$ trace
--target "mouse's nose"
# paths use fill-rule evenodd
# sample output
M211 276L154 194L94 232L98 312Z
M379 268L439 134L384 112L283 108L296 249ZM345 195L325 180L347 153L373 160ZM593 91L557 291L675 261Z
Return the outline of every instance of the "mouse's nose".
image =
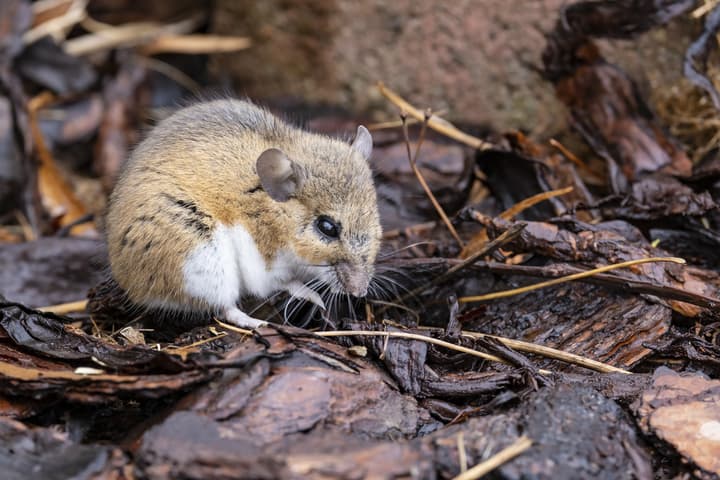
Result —
M364 297L367 293L370 280L370 276L362 266L347 264L349 263L341 263L336 268L340 282L343 286L346 292L356 297Z
M368 287L367 283L363 286L358 286L351 289L348 289L348 293L349 293L353 296L360 298L365 297L367 293Z

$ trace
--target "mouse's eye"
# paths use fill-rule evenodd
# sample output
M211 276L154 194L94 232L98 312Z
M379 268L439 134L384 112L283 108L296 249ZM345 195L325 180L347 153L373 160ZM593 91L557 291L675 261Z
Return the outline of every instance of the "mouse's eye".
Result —
M325 216L320 216L316 219L315 224L316 228L321 234L329 239L338 239L340 232L340 227L334 220L329 217Z

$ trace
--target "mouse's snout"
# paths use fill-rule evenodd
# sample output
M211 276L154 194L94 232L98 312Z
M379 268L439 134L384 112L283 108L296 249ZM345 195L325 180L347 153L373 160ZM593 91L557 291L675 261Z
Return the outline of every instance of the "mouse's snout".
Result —
M341 263L336 266L336 272L339 280L346 292L356 297L364 297L367 293L371 277L371 273L363 266L359 265L353 265L349 263Z

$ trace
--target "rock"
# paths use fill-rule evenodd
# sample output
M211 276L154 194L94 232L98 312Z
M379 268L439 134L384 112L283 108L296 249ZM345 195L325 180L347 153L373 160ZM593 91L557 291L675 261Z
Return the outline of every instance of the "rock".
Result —
M550 30L567 1L561 0L540 0L519 3L500 0L471 0L463 2L435 2L431 0L387 2L380 0L357 2L350 0L271 0L260 2L245 0L218 0L212 21L214 34L249 35L254 41L253 48L233 54L215 56L213 63L216 74L228 72L237 90L257 98L301 97L310 102L326 102L359 111L379 110L394 114L396 110L381 98L374 85L379 79L421 108L432 107L434 111L447 110L454 121L484 125L500 130L519 128L538 133L554 133L564 125L565 111L556 99L552 88L537 72L545 43L544 33ZM682 55L689 42L687 23L680 18L665 29L657 29L632 42L602 42L603 54L611 61L616 61L645 87L661 88L677 80L681 73Z

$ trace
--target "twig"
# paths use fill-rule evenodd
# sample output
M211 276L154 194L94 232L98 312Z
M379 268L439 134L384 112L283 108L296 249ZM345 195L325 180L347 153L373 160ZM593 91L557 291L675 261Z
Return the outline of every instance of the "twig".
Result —
M662 298L684 302L710 309L720 309L720 299L707 296L672 286L655 284L645 281L626 278L611 274L598 274L581 280L584 282L612 288L620 288L624 291L652 295ZM538 277L561 276L560 273L549 272L547 268L540 267L497 264L489 265L486 267L493 271ZM561 270L572 272L583 272L579 268L564 265Z
M253 42L247 37L229 36L198 34L191 34L187 35L164 35L153 40L149 43L141 48L140 52L145 55L154 55L162 53L203 54L211 53L232 52L246 49L250 47Z
M491 361L507 364L510 363L499 357L445 341L424 335L404 332L363 331L331 331L315 332L316 335L323 337L354 336L384 336L390 338L401 338L422 341L481 358ZM550 370L539 369L538 372L545 375L553 374Z
M681 264L686 264L685 259L674 257L653 257L651 258L638 259L605 266L583 272L577 273L532 285L509 290L474 296L462 297L457 300L462 303L478 302L508 297L563 283L589 277L601 273L624 267L653 262L669 262Z
M522 453L532 445L532 440L525 436L519 438L516 442L497 453L487 460L454 477L453 480L474 480L478 479Z
M574 187L570 186L565 188L558 189L539 193L530 197L524 199L520 201L500 214L499 217L506 220L510 220L525 210L543 201L563 195L567 194L573 191Z
M581 280L581 282L599 285L611 288L620 288L624 291L652 295L662 298L681 301L706 308L715 309L720 308L720 299L711 297L688 291L672 286L660 285L645 281L626 278L611 274L598 274ZM558 278L573 273L586 271L567 265L554 265L550 268L522 265L514 265L495 262L489 262L479 261L469 267L475 270L486 270L494 273L518 275L546 278ZM395 263L403 263L424 266L454 266L464 262L458 259L434 258L430 260L426 259L419 259L401 260Z
M582 161L573 153L557 140L553 138L549 139L549 144L558 150L567 158L573 163L577 166L581 168L588 168L583 161Z
M367 126L368 130L375 131L385 129L397 128L401 128L403 124L402 120L391 120L393 121L388 121L369 124ZM421 122L414 118L409 118L406 120L408 125L412 125ZM445 110L440 110L435 113L434 111L435 115L444 115L449 112Z
M59 315L64 315L70 313L84 311L87 307L87 299L78 301L60 304L37 308L38 311L53 313Z
M632 372L601 362L552 348L531 343L477 332L461 331L463 335L473 338L481 338L488 337L496 339L507 346L516 350L539 355L577 365L600 372L607 373L616 372L614 373L632 374ZM314 332L316 336L325 337L350 336L381 336L399 338L405 338L424 341L492 361L507 362L499 357L423 335L403 332L361 331L325 331L323 332ZM252 331L236 327L217 320L216 321L219 325L232 331L250 335ZM541 373L549 374L549 370L540 370ZM431 331L430 327L420 329Z
M595 170L587 163L582 160L575 154L556 139L550 139L549 144L555 148L565 157L573 163L579 170L583 172L583 178L590 183L597 185L605 185L605 179L602 173Z
M524 199L509 208L500 214L499 217L508 221L523 211L541 202L573 191L574 187L571 187L543 192ZM487 229L483 228L481 231L474 235L460 253L458 257L464 259L473 255L476 250L488 242Z
M614 373L632 374L632 372L601 362L552 348L518 340L475 332L461 331L463 335L473 338L491 337L507 346L516 350L531 353L577 365L603 373ZM325 337L350 336L380 336L413 339L435 344L493 361L508 363L498 357L423 335L401 332L357 331L325 331L323 332L314 332L316 336ZM244 334L251 335L252 331L236 327L217 320L218 324L229 330ZM552 373L547 370L540 370L540 373L547 374ZM421 329L431 331L431 327L420 327Z
M418 287L391 301L394 304L399 304L412 297L416 296L429 288L447 280L455 274L476 262L482 257L492 252L501 246L511 241L519 235L525 227L525 224L520 223L516 223L509 228L495 239L487 243L478 250L471 256L459 263L453 266L446 271L425 284ZM383 307L375 314L380 315L387 311L389 307Z
M471 338L493 338L507 346L516 350L539 355L583 367L603 373L619 373L633 375L630 371L620 368L575 354L545 346L508 338L476 332L462 331L462 334Z
M412 170L435 209L450 232L461 248L464 244L458 234L444 210L435 197L428 185L417 165L417 160L421 146L424 140L428 121L430 114L426 112L416 147L414 155L411 152L411 148L407 123L405 122L406 118L406 114L400 114L403 121L403 133L407 149L408 159Z
M479 150L484 150L496 147L494 145L471 135L464 133L447 121L441 118L436 115L432 115L428 120L428 126L434 130L448 137ZM419 121L423 121L425 117L425 113L418 109L391 90L385 86L382 82L378 82L377 87L382 95L386 97L389 101L414 118Z
M22 41L26 46L45 36L50 35L57 41L64 38L66 31L78 23L82 22L87 15L86 8L88 0L73 0L67 9L63 14L44 22L25 32L22 37Z
M462 330L461 335L471 338L492 338L509 347L515 350L527 353L531 353L556 360L583 367L602 373L614 373L633 374L630 371L571 353L562 351L554 348L514 339L477 332ZM435 330L431 327L417 327L422 330Z
M575 188L571 186L565 188L542 192L523 199L499 214L498 217L509 221L524 211L543 201L572 192ZM487 232L485 228L480 232L474 236L459 255L460 258L465 258L478 248L478 245L482 245L488 241ZM472 213L473 217L476 218L475 212Z
M691 17L697 19L705 15L718 5L720 2L720 0L706 0L704 4L697 8L691 12Z
M389 338L400 338L421 341L464 353L490 361L509 364L506 360L491 354L486 353L431 337L423 335L405 332L371 331L361 331L349 330L347 331L332 331L314 332L315 335L322 337L363 336L377 336ZM244 334L251 335L253 331L240 328L227 324L216 319L216 322L221 326L229 330ZM539 372L546 375L553 374L548 370L540 369Z
M66 41L63 45L64 50L69 54L75 56L80 56L114 48L138 46L149 42L161 36L172 34L183 34L191 32L200 26L204 19L204 15L194 15L186 19L173 23L164 25L151 22L128 23L120 26L100 29L95 32Z

